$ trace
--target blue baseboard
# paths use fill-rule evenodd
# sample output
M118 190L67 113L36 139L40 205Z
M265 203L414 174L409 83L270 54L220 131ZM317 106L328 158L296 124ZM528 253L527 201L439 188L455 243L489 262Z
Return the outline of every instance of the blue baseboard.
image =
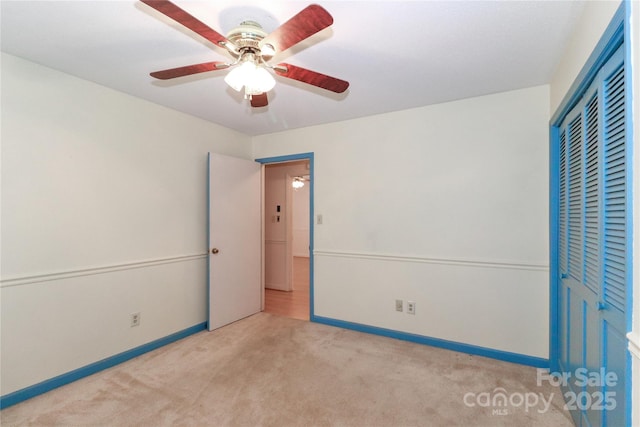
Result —
M339 320L318 316L312 316L311 321L327 325L398 339L455 351L475 355L482 356L508 362L540 368L548 368L550 360L521 354L503 351L467 344L429 337L398 331Z
M28 387L0 397L0 409L8 407L111 367L206 329L208 325L204 322L132 349ZM541 358L487 348L408 333L318 316L312 316L311 321L323 324L402 340L495 359L540 368L549 368L549 360Z
M0 397L0 409L3 409L77 380L114 366L161 347L206 329L208 324L204 322L185 329L167 336L96 362L25 388Z

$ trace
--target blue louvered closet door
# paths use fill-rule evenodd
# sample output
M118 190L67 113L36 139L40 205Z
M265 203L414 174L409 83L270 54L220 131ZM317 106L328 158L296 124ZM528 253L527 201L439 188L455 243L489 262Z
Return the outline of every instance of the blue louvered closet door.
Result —
M565 117L559 130L558 225L558 264L559 268L558 311L558 365L561 371L571 375L565 390L565 398L578 426L627 426L625 384L630 374L627 370L626 321L628 270L627 230L628 226L627 173L625 107L625 73L623 47L620 47L602 68L580 101ZM607 381L603 373L615 372L616 380L610 374ZM592 377L592 381L585 380L585 376Z

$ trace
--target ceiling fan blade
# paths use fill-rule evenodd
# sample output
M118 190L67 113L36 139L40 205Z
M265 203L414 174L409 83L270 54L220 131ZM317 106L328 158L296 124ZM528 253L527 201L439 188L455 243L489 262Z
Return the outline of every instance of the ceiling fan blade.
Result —
M149 73L151 76L158 79L165 80L201 73L211 71L228 68L228 64L224 62L214 61L215 62L210 62L186 66Z
M328 90L337 93L343 93L349 86L349 82L323 74L300 67L285 63L281 63L273 68L276 74Z
M251 106L254 107L264 107L268 105L268 101L267 94L265 93L260 93L262 94L252 95L251 98Z
M230 43L226 38L202 22L168 0L139 0L142 2L200 35L209 41L224 48L228 48L224 45Z
M271 33L264 39L262 44L270 44L275 47L276 52L281 52L287 49L329 26L333 23L333 18L325 9L318 5L312 4L304 9Z

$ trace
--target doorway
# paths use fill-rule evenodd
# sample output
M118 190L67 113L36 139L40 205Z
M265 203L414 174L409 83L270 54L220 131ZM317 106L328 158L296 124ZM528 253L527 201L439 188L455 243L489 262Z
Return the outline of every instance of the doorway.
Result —
M263 164L263 220L264 228L263 237L264 259L263 263L264 275L264 303L263 310L268 313L303 320L311 320L313 316L313 260L312 255L313 243L313 162L312 153L256 160Z

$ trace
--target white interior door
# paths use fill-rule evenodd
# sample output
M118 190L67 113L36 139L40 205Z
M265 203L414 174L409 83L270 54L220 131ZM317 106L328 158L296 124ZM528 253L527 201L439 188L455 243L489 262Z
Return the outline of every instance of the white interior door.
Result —
M208 325L210 331L261 311L262 292L261 285L261 166L253 161L209 153L209 318Z

